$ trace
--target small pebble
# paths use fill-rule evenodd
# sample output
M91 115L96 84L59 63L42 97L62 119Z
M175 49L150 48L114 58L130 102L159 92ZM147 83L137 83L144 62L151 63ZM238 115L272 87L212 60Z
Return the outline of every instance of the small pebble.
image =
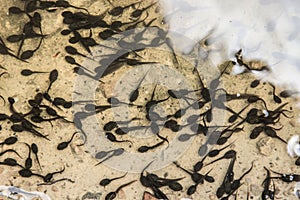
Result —
M218 198L217 199L216 195L209 195L209 199L212 200L217 200ZM190 200L192 199L186 198L183 199L186 200ZM181 200L183 200L182 198Z
M4 170L4 168L2 167L0 167L0 174L2 174Z
M74 152L75 154L79 154L83 151L82 150L77 144L72 143L71 142L70 147L73 153Z
M273 150L274 148L274 141L273 143L272 138L268 137L265 137L263 138L257 142L257 147L259 151L262 155L269 156Z
M58 190L57 186L52 186L51 189L53 192L57 192Z

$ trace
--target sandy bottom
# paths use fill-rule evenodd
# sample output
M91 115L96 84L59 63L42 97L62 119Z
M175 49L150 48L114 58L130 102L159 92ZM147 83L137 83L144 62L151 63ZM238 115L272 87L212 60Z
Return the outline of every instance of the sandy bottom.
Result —
M37 185L43 183L41 178L34 176L27 178L19 176L19 168L0 165L0 185L13 186L29 191L37 191L45 193L52 199L104 199L107 194L120 186L133 180L137 181L119 191L116 199L142 199L145 191L152 192L139 183L140 172L149 163L154 160L147 170L162 177L175 178L186 177L180 181L183 187L182 191L175 192L164 186L161 190L171 199L189 198L194 199L217 199L215 194L223 179L230 161L222 160L204 168L200 171L203 175L212 169L209 174L215 178L215 182L199 185L197 190L191 197L186 194L187 188L193 183L189 175L171 163L176 160L183 168L190 169L202 158L198 155L199 148L208 139L203 135L198 135L183 143L178 141L180 134L192 133L188 127L176 133L161 127L161 136L166 137L171 142L143 154L136 152L141 145L152 145L161 141L147 129L140 130L128 135L117 136L117 140L130 140L131 142L114 143L108 142L102 129L103 125L111 120L124 121L137 117L142 119L133 121L134 126L149 126L149 122L145 119L145 110L130 106L122 105L118 107L101 112L84 121L84 128L87 132L87 143L81 147L84 138L77 134L67 148L61 151L57 151L57 145L64 141L68 141L77 130L74 125L63 120L57 120L38 124L40 132L48 136L51 142L27 132L16 133L11 130L12 122L6 120L1 122L0 141L10 136L17 136L18 142L12 146L4 145L0 147L2 151L9 149L17 150L22 159L10 152L0 157L1 161L9 157L14 158L23 166L28 155L28 148L24 143L36 143L39 149L38 156L41 165L40 169L33 152L31 156L33 160L32 173L45 174L65 169L63 173L54 175L53 180L67 178L73 181L63 181L50 185ZM170 50L165 44L160 47L138 52L143 61L158 62L153 64L134 67L126 66L101 79L105 84L99 83L87 77L81 77L72 72L75 66L66 63L65 59L69 36L62 36L59 32L68 27L63 23L62 8L52 13L41 10L43 33L47 35L40 48L26 63L9 56L0 55L0 64L7 70L1 69L0 73L8 72L0 77L0 93L6 101L5 105L1 102L1 113L11 114L7 97L13 97L16 101L14 107L18 112L27 113L31 108L27 102L39 92L45 92L49 84L49 73L26 76L20 75L23 69L46 72L58 69L58 78L53 84L49 93L53 97L62 97L67 100L87 100L96 99L95 105L107 105L106 99L113 95L125 102L130 92L147 72L147 75L140 91L140 95L135 104L144 105L150 99L156 84L154 99L163 99L168 98L167 90L185 88L191 90L201 88L197 77L193 72L196 56L194 52L188 55L177 55L180 66L174 67ZM248 191L251 199L260 199L263 188L262 183L266 175L265 167L283 173L300 173L299 168L294 164L295 159L289 157L286 150L286 144L275 138L271 138L262 133L257 139L252 140L248 137L255 126L246 123L241 125L243 131L234 134L225 145L232 143L230 147L219 154L223 155L228 149L233 149L238 153L234 167L235 179L239 177L253 165L252 171L242 180L242 184L237 193L237 199L246 199ZM229 94L255 94L265 100L270 111L285 103L289 103L284 108L288 110L287 114L290 118L283 117L273 126L281 129L276 133L286 141L293 135L297 134L298 118L297 100L293 98L282 98L282 104L274 103L271 85L262 81L256 88L250 88L250 83L256 79L251 73L232 75L224 72L219 88L224 88ZM0 9L1 25L1 37L5 39L12 34L20 34L27 19L24 15L7 15L9 6L23 6L23 1L10 2L2 0ZM112 8L107 1L93 1L84 0L69 2L79 7L83 6L93 14L100 14ZM212 66L209 59L199 60L198 67L205 86L219 74L218 66ZM187 101L169 98L155 109L166 116L188 106ZM294 199L293 189L294 183L287 184L275 179L276 199ZM95 166L99 161L95 157L98 151L123 148L127 153L112 158L99 165ZM217 108L213 113L214 119L209 125L229 126L227 120L231 113ZM72 109L56 109L59 115L65 116L67 120L73 121L73 114L84 109L84 104L78 104ZM160 23L162 19L159 8L153 6L149 11L148 19L157 18L151 26L168 26ZM247 105L245 100L225 102L227 106L237 112ZM102 179L122 176L128 172L124 178L116 180L104 188L98 184ZM92 37L102 44L117 48L116 42L101 41L98 37L99 29L94 29ZM34 49L38 44L38 40L26 40L23 49ZM93 69L92 62L76 54L76 61L80 64L84 63ZM104 17L109 22L115 20L128 22L129 18L125 14L121 17ZM199 112L190 109L185 116L178 120L178 124L185 124L188 116ZM7 46L16 53L20 43L11 44L5 40ZM101 48L95 55L104 55L112 52ZM201 97L198 92L188 94L191 99ZM81 45L75 44L78 51L88 55ZM264 109L263 103L256 103L253 107ZM117 5L128 5L131 1L120 1ZM205 165L216 158L207 158L204 163ZM210 148L217 149L224 146L211 145ZM276 88L276 94L280 93L284 88ZM252 105L240 115L244 117ZM49 102L43 100L43 104L51 106ZM208 103L201 111L210 108ZM83 34L89 36L89 31L85 30ZM143 8L149 3L142 3ZM76 11L72 8L66 10ZM134 10L130 8L129 13Z

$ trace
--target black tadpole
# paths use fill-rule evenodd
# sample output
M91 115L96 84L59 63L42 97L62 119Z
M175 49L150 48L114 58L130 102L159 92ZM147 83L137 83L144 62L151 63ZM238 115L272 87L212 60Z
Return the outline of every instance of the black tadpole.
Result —
M17 138L17 137L12 136L7 138L2 142L1 141L0 145L11 145L16 143L18 139Z
M264 131L264 126L258 126L256 127L252 130L250 135L250 139L256 139L260 134L261 133Z
M278 136L274 128L269 126L264 126L264 132L267 136L278 139L281 141L286 144L287 142L285 140Z
M65 165L62 170L57 171L46 174L43 178L43 181L46 182L51 182L52 179L55 174L60 174L65 171Z
M231 123L235 122L237 119L239 117L243 119L244 118L240 117L240 115L244 110L248 108L249 104L248 104L243 108L238 112L239 113L233 114L233 115L229 117L228 122Z
M48 73L46 72L38 71L34 71L27 69L25 69L21 71L21 75L25 76L29 76L35 73Z
M285 90L279 93L279 95L280 97L285 98L291 97L291 96L295 94L299 94L299 92L297 91L289 90Z
M137 4L141 3L141 1L133 3L129 5L125 6L121 7L123 6L115 6L108 0L107 1L113 6L115 7L111 10L107 12L109 13L109 14L113 16L117 16L121 15L124 11L126 9L130 7L132 7L136 5Z
M136 182L136 180L132 180L134 181L131 181L122 185L117 188L118 189L114 191L109 193L105 196L105 200L111 200L116 198L118 192L123 188L135 182Z
M236 151L234 150L230 150L228 151L221 157L205 165L207 166L213 164L213 163L223 159L231 159L236 157Z
M137 101L135 100L138 98L139 94L139 89L142 83L147 75L149 71L149 69L140 80L137 86L136 85L136 89L130 93L129 100L131 102Z
M251 88L254 88L258 86L260 82L257 78L256 80L252 81L250 85Z
M45 93L48 93L53 83L57 80L58 76L58 71L55 69L51 71L49 77L49 82L50 82L48 87L46 91L48 91Z
M99 184L102 186L104 186L104 187L111 183L112 181L123 178L124 177L127 175L127 171L124 175L117 177L109 179L109 178L102 179Z
M132 144L132 142L128 140L117 140L116 136L110 132L106 132L105 134L107 139L111 141L111 142L115 142L120 143L127 142L131 144Z
M280 97L275 94L275 86L272 84L270 84L273 89L272 94L273 94L273 98L274 102L279 104L283 102L282 101Z
M77 132L74 132L70 140L67 140L69 141L59 143L57 147L57 150L62 150L66 148L68 148L66 147L70 144L74 137Z
M88 10L84 8L78 7L71 5L68 1L62 0L58 0L60 1L55 1L55 7L69 8L73 8L83 10L87 12L88 14L89 12Z
M18 166L22 168L23 168L23 166L19 164L18 163L15 159L11 158L7 158L2 162L0 162L0 165L14 166Z
M130 16L134 18L137 18L141 16L143 12L150 8L158 2L156 2L146 7L141 9L137 9L133 12L132 12Z
M243 174L242 175L239 179L234 180L231 185L231 189L234 191L238 189L238 187L242 184L240 182L243 178L244 177L249 173L250 173L251 169L252 171L253 165L253 161L252 164L250 168Z
M113 153L109 156L104 159L96 164L95 166L99 165L100 164L113 157L114 156L119 156L125 152L126 151L122 148L117 148L119 149L116 149L112 151ZM111 152L110 150L109 152ZM108 153L107 151L106 153Z
M158 143L151 146L141 146L138 148L138 152L143 153L144 153L148 151L158 147L162 145L165 141L164 139L163 141L159 142Z
M41 169L42 169L40 163L38 156L38 146L34 143L31 144L31 149L32 151L35 155L36 160L40 168Z
M94 73L85 67L76 62L76 61L73 57L69 56L65 56L65 59L67 63L78 66L79 68L87 71L91 73Z
M24 62L28 62L20 58L12 53L11 52L11 51L5 44L0 35L0 54L4 55L8 55L17 59Z
M68 181L72 183L74 183L76 182L68 178L62 178L60 179L54 180L47 182L37 184L37 186L46 185L51 185L61 181Z
M26 13L18 7L14 6L13 6L8 9L8 10L10 14L19 14Z
M206 154L201 160L194 164L193 169L196 173L197 172L201 170L203 166L203 163L207 156Z
M77 49L71 46L66 46L65 48L66 52L72 55L79 55L85 58L91 59L91 58L79 52L78 51Z
M267 200L269 199L274 200L275 194L275 186L273 181L273 190L270 189L271 180L270 179L270 172L265 166L264 168L267 172L266 178L264 179L263 184L264 189L261 195L262 200Z
M32 57L36 51L40 48L43 38L43 36L40 40L39 44L38 45L35 49L31 50L27 50L23 52L22 53L20 56L20 57L22 60L26 60Z
M219 153L233 144L233 142L220 149L217 149L209 151L208 156L210 157L214 157L218 155Z
M29 150L28 152L28 156L25 161L25 167L26 169L30 169L32 166L31 151L31 146L26 143L25 143L27 146Z
M23 128L18 127L16 130L20 132L25 130L26 131L30 132L31 133L36 136L41 137L45 139L50 141L50 139L46 136L48 135L44 135L38 131L34 129L32 124L28 121L22 121L21 126ZM12 129L14 125L18 125L16 124L15 123L12 127ZM19 128L21 129L18 129Z

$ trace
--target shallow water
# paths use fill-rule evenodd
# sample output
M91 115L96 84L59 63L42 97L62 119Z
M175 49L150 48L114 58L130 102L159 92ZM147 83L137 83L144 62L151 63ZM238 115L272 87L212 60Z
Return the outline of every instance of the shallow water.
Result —
M116 199L150 199L143 197L145 190L153 194L151 189L143 186L139 180L141 171L151 162L146 171L165 178L184 178L178 182L183 186L182 190L176 192L165 186L160 188L169 199L217 199L215 193L225 176L230 160L221 160L211 165L205 166L216 158L221 157L227 150L235 150L237 154L234 170L234 178L237 179L253 165L252 171L242 179L242 184L236 194L238 199L246 199L247 193L254 199L259 199L263 190L262 183L266 176L265 167L284 173L300 173L295 163L295 158L290 158L286 151L286 145L277 138L271 138L262 132L256 139L250 139L249 135L256 125L244 123L240 126L241 131L233 134L223 146L216 145L218 138L217 132L237 123L228 123L228 118L233 115L223 107L238 112L248 104L245 99L227 101L221 98L221 103L216 101L205 103L202 109L192 108L191 104L197 100L204 101L203 87L210 87L211 81L220 78L217 92L210 91L211 98L216 98L227 93L237 97L247 94L256 94L266 102L267 109L261 101L249 106L235 122L241 122L251 108L256 107L261 114L270 112L285 103L286 116L282 115L272 126L278 130L277 134L286 141L297 132L299 115L296 94L289 98L281 97L282 103L274 103L272 86L265 80L276 80L276 95L287 88L278 85L289 85L288 89L298 88L297 84L292 80L296 73L298 35L292 27L297 21L297 8L292 1L283 8L283 2L255 1L251 3L231 1L225 4L215 1L200 3L189 1L164 1L165 7L155 5L147 10L138 20L146 18L145 23L139 23L137 28L114 35L114 39L101 40L97 35L105 28L92 28L92 36L100 46L91 47L92 55L81 45L68 43L73 34L63 36L60 32L68 27L63 21L62 12L68 10L73 12L84 11L73 8L58 9L54 12L38 11L42 17L42 30L46 36L41 46L26 63L9 56L0 56L0 63L4 68L0 72L8 72L0 77L0 91L6 102L1 105L1 113L12 115L7 99L12 96L15 100L14 106L17 112L27 113L32 108L27 100L33 99L38 92L45 92L50 84L49 73L57 68L58 78L52 84L49 94L52 98L59 97L75 102L71 108L56 107L45 99L42 102L42 118L53 118L44 111L47 106L55 109L57 113L73 123L60 119L50 122L34 123L41 127L36 129L48 137L51 141L35 136L28 131L16 132L11 130L12 123L9 119L1 121L0 142L9 136L15 136L19 139L15 145L1 147L2 151L11 148L17 151L21 157L8 153L0 157L2 162L7 158L15 158L20 165L24 165L28 154L28 148L24 143L36 143L39 148L38 157L41 164L40 168L34 154L30 153L33 160L32 172L44 176L49 173L66 169L61 173L53 175L53 180L68 179L51 185L43 185L43 179L37 176L21 177L19 173L20 167L12 167L0 165L0 185L11 185L27 191L37 191L46 193L52 199L105 199L106 195L120 186L133 180L137 181L119 191ZM9 35L22 33L23 24L28 20L24 15L6 14L10 6L19 6L23 9L23 1L9 2L3 1L1 9L1 36L7 45L16 54L20 43L9 43L6 39ZM197 191L191 195L186 194L188 189L194 183L188 174L171 163L176 162L186 169L192 170L194 165L203 158L199 155L206 146L209 150L219 149L231 143L233 144L214 158L206 158L201 174L209 173L216 180L212 183L206 182L197 186ZM130 14L134 11L133 7L126 9L122 16L111 17L107 11L113 8L108 1L69 1L73 6L87 8L93 15L106 13L103 19L109 24L115 21L130 22ZM271 66L272 72L255 72L236 74L237 68L245 69L228 61L236 61L234 54L242 48L243 61L252 68L260 69L265 65ZM115 130L111 131L119 142L110 142L102 127L110 121L119 121L119 127L138 127L127 134L116 134ZM110 68L102 61L105 55L112 54L116 57L107 59L109 63L120 60L116 55L116 49L123 49L119 56L129 53L128 58L151 63L134 65L133 61L115 65L116 69ZM276 198L287 199L295 198L293 191L294 185L275 180ZM164 38L160 37L160 45L151 44L145 47L130 42L138 40L139 33L143 32L141 42L146 45L165 32L161 30L169 30L167 37L172 38L175 57L171 45L166 45ZM188 122L190 115L201 115L196 123L210 127L206 137L203 133L195 134ZM109 105L108 98L114 96L122 102L94 115L89 109L94 105ZM168 90L178 90L185 89L189 91L185 98L175 99L168 94ZM176 120L181 129L176 132L162 126L168 119ZM146 112L146 103L152 100L162 101L152 108L155 113L147 119ZM141 82L138 99L128 106L128 96ZM25 40L23 50L34 49L40 42L36 39ZM99 185L101 179L119 177L127 173L125 177L114 181L105 187ZM67 148L61 151L57 150L57 145L62 142L69 141L75 131L82 134L76 134ZM253 74L267 74L257 87L251 88L250 83L258 78ZM120 153L97 166L107 151ZM65 49L69 44L87 57L67 53ZM137 151L142 146L151 146L162 143L144 154ZM26 76L20 75L23 69L45 72ZM88 76L74 74L73 67L81 67ZM78 64L72 65L66 62L65 56L73 56ZM212 107L219 107L212 110L213 119L210 123L205 113ZM113 6L132 4L132 1L112 1ZM169 117L180 109L185 113L180 117ZM83 37L89 37L90 30L78 30ZM154 1L138 4L135 9L146 7ZM112 70L109 74L97 81L105 69ZM142 28L153 19L151 27ZM285 79L284 74L293 69L293 76L288 73ZM200 81L195 69L197 69L204 86ZM157 125L160 135L154 134ZM188 47L183 44L193 45Z

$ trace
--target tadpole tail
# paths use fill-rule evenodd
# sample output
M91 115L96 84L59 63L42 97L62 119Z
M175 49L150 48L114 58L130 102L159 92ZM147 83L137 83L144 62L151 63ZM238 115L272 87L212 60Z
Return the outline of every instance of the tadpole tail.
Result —
M111 155L107 157L101 161L96 164L95 166L97 166L101 164L107 160L113 157L115 155Z

